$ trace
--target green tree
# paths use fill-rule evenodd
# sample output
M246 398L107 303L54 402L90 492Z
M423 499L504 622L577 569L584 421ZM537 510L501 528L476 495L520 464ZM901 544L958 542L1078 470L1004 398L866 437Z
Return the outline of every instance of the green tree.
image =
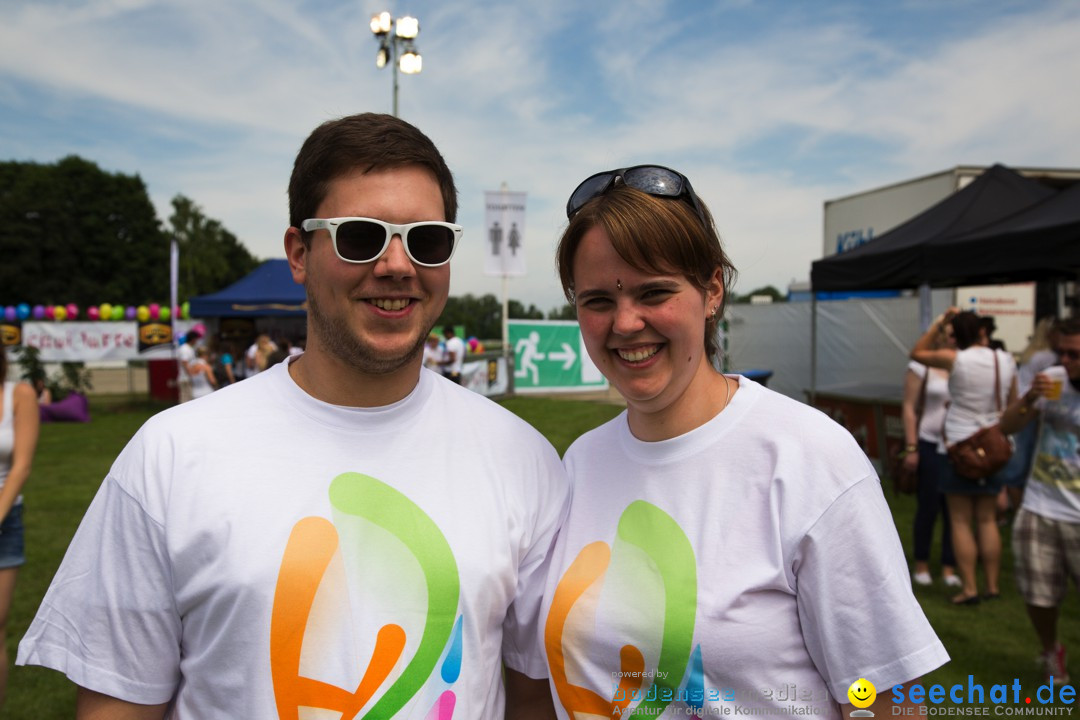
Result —
M499 339L502 334L501 322L502 314L501 301L492 293L478 297L471 294L450 297L436 325L437 331L445 325L463 325L468 335L486 340ZM508 314L511 319L543 319L543 312L531 304L526 308L520 301L508 299Z
M464 325L468 334L483 339L501 338L501 304L494 294L488 294L478 297L471 294L450 297L436 327L440 328L444 325Z
M554 308L548 312L547 319L552 320L577 320L576 308L572 305L567 303L559 308Z
M184 299L221 290L250 272L258 265L258 260L219 221L206 217L201 208L190 199L178 194L172 201L173 212L169 219L170 228L179 245L179 298Z
M769 285L752 290L744 295L734 295L734 303L749 303L751 296L762 295L771 297L773 303L786 302L786 295L773 286Z
M137 304L168 297L168 246L143 181L139 177L102 171L95 163L71 155L54 164L0 162L0 290L0 303L56 304L73 302L82 307L103 302Z
M513 299L508 299L508 315L510 319L533 319L540 320L544 319L544 313L532 304L526 309L522 303Z

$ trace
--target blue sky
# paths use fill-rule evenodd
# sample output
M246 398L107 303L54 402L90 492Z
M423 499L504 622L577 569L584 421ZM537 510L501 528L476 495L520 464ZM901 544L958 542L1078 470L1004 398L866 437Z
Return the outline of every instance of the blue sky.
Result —
M464 244L453 261L452 294L500 292L500 280L482 276L483 193L502 184L529 193L526 241L529 276L510 280L511 296L547 309L563 303L551 263L567 195L582 178L600 170L653 161L684 171L712 211L740 275L736 292L809 278L809 263L821 255L823 201L961 164L1080 168L1080 3L994 0L879 2L552 0L543 2L327 0L4 0L4 22L0 24L0 159L47 162L75 153L111 170L141 175L164 221L174 194L189 195L259 257L281 257L288 210L285 190L294 154L310 130L326 119L360 111L390 112L391 72L375 68L376 43L367 25L372 14L383 9L420 18L424 72L400 78L400 114L434 138L459 181Z

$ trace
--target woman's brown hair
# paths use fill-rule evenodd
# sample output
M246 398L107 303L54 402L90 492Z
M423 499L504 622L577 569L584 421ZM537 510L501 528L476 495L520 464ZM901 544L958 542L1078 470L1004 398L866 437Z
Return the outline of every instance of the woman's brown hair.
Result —
M618 255L629 265L642 272L656 274L681 274L704 292L717 268L721 268L724 292L716 313L706 321L704 342L707 354L714 361L721 357L716 328L737 272L723 249L708 208L701 202L704 223L692 207L681 199L657 197L618 183L606 193L587 202L571 219L560 240L556 255L557 269L564 292L569 302L575 304L573 276L575 254L583 236L594 227L602 227Z

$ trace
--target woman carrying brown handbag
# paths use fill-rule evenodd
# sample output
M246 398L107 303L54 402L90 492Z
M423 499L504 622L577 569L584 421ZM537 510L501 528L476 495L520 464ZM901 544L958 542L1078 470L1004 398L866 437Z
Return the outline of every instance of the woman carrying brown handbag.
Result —
M938 318L917 342L911 354L912 359L925 365L949 371L949 391L951 399L945 417L943 450L962 442L998 422L1000 411L1016 398L1016 365L1010 354L988 348L988 339L975 312L960 312L958 308L951 308ZM999 585L1001 542L996 517L996 496L1002 488L1001 479L994 474L972 480L962 477L947 458L941 460L938 489L945 495L949 513L953 547L963 586L961 592L950 599L954 605L974 605L980 601L976 573L976 558L980 559L985 574L986 592L983 599L999 598ZM935 339L947 323L952 327L956 349L946 348L934 349Z

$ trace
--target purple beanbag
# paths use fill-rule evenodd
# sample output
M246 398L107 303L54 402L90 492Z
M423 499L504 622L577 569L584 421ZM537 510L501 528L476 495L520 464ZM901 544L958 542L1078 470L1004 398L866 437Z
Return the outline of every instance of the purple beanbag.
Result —
M41 422L90 422L87 397L79 393L71 393L62 400L45 405L40 405L40 414Z

